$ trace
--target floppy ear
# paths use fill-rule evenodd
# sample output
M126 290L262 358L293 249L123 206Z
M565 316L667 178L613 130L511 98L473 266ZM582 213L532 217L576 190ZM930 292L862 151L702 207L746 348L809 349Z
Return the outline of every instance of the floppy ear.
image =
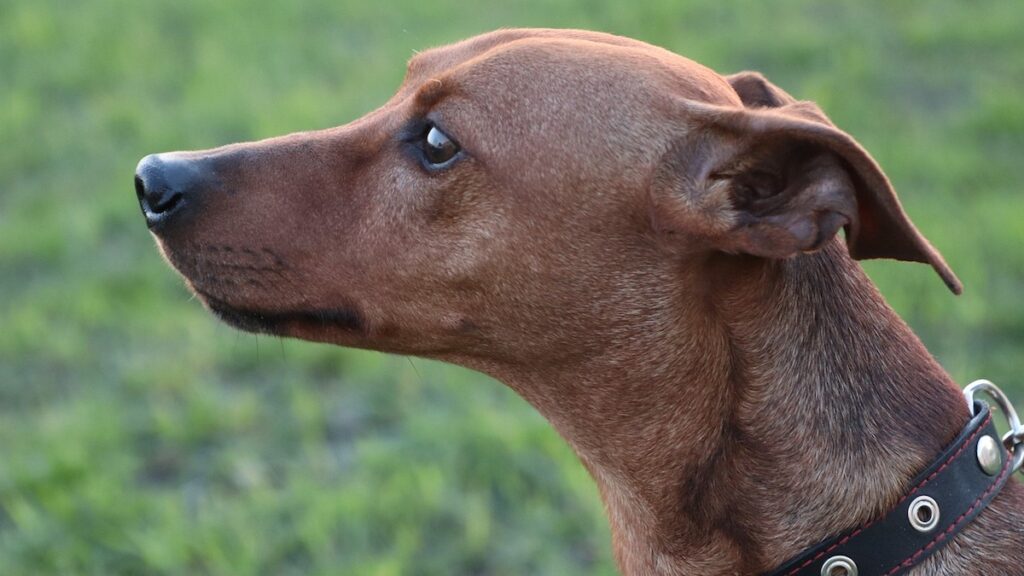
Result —
M743 108L712 105L693 101L679 102L690 130L666 156L655 181L673 188L670 198L656 197L656 217L661 219L660 226L679 227L710 242L717 249L769 258L784 258L821 249L844 227L849 252L854 259L889 258L930 264L953 292L959 295L963 286L941 256L917 230L903 210L888 179L867 152L852 137L834 127L815 104L796 101L756 73L743 73L727 77L744 104Z

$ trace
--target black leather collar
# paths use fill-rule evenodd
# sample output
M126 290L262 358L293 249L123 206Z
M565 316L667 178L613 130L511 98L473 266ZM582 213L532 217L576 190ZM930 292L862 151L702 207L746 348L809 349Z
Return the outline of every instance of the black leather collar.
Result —
M1011 458L996 432L989 406L983 402L974 402L975 414L954 441L922 472L909 485L909 490L890 511L884 515L845 533L828 539L809 549L768 574L772 576L895 576L904 573L944 546L988 504L1005 484L1012 471ZM988 464L988 471L984 470L982 463Z

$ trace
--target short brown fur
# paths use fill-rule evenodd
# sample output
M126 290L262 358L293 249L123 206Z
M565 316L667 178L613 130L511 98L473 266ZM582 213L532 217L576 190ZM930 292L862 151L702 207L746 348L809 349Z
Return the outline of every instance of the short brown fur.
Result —
M668 51L626 38L572 30L503 30L417 55L399 92L381 108L346 126L173 156L210 162L218 179L187 226L158 233L161 250L205 303L230 321L287 336L447 360L494 375L530 401L572 446L599 485L611 524L616 560L624 574L754 574L770 569L822 538L860 524L886 509L967 420L960 390L886 303L853 258L887 257L930 263L956 293L960 282L905 215L887 179L868 154L811 103L799 102L754 72L725 77ZM1024 494L1014 480L979 518L914 574L1024 574ZM415 118L431 119L461 145L464 155L445 170L427 171L398 135Z

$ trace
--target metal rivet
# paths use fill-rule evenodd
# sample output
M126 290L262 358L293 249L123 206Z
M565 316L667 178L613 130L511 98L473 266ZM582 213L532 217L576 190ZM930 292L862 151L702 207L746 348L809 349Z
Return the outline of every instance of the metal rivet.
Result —
M1001 469L1002 463L1002 454L996 441L991 435L984 435L979 440L977 446L977 460L982 470L989 476L993 476Z
M834 556L825 561L821 570L821 576L857 576L858 570L854 561L848 557L844 556Z
M938 523L940 514L939 508L935 500L927 496L919 496L912 501L908 511L908 515L911 526L920 532L925 533L930 531L935 528Z

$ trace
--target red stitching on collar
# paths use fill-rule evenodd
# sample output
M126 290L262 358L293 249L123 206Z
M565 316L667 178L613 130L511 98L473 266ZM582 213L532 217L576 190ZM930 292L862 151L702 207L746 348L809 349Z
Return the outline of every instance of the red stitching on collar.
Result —
M973 502L970 508L960 516L943 532L939 534L930 542L916 552L911 556L885 574L885 576L891 576L903 568L912 566L918 557L949 536L963 521L968 516L979 506L981 502L991 494L1002 481L1010 470L1012 461L1012 457L1007 457L1004 462L1003 469L999 476L995 479L988 489Z
M974 439L991 421L992 416L991 411L986 418L956 452L949 457L938 469L922 481L890 508L890 511L898 507L907 499L932 480L965 450L968 446L972 444ZM883 515L873 519L862 525L854 531L826 549L820 552L786 574L786 576L793 576L828 553L841 546L875 523L879 519L884 518L887 514ZM1008 463L1011 458L1007 458Z

